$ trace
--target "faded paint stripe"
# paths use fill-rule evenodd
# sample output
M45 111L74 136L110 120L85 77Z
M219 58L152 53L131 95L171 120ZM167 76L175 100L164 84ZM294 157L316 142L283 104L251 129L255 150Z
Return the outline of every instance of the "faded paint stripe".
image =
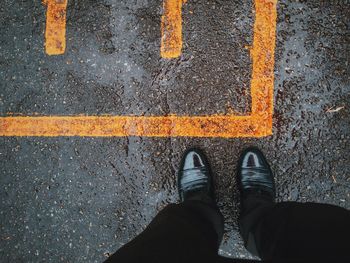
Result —
M48 55L57 55L64 54L66 47L66 18L67 0L44 0L43 2L47 5L46 20L45 43L45 50Z

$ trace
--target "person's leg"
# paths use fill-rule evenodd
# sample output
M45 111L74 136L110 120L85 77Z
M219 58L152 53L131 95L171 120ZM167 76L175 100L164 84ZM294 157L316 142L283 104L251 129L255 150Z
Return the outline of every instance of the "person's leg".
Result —
M303 259L324 260L336 258L350 258L347 252L349 246L346 240L350 235L350 212L342 208L324 204L285 202L276 204L274 200L275 190L273 175L271 170L263 154L257 148L249 148L243 153L238 165L238 183L241 193L241 202L240 231L246 247L249 251L263 259L272 260L285 259L283 260Z
M255 235L253 235L257 232L253 231L255 227L259 222L265 215L270 214L274 207L274 203L272 203L270 199L265 200L264 196L258 195L251 195L242 200L241 201L241 211L239 220L239 224L240 232L246 248L250 252L254 255L258 256L263 259L265 258L262 251L265 251L263 246L270 242L266 241L261 243L258 249Z
M242 153L237 166L237 183L240 191L241 203L239 224L241 235L244 241L246 249L253 254L262 257L257 248L256 240L252 232L253 227L257 224L258 220L271 211L275 203L275 186L272 172L268 163L262 152L256 148L252 147L247 149Z
M106 262L163 262L215 262L218 257L217 252L223 236L223 219L222 215L217 207L214 196L212 177L209 164L204 154L200 150L192 149L186 152L182 160L178 176L178 185L180 200L181 203L177 205L173 204L169 205L159 213L145 230L133 240L124 246L109 258Z
M180 204L170 204L160 212L143 232L130 242L125 245L109 258L105 263L119 262L163 262L216 262L218 247L222 237L220 231L218 234L216 229L222 229L222 216L218 209L200 201L186 201Z
M349 244L350 230L350 211L339 207L325 204L308 203L286 202L278 203L272 206L262 202L258 199L255 199L255 208L247 210L242 214L240 222L243 237L246 243L247 247L255 252L263 259L299 259L326 260L339 259L350 260ZM253 204L254 200L249 200Z

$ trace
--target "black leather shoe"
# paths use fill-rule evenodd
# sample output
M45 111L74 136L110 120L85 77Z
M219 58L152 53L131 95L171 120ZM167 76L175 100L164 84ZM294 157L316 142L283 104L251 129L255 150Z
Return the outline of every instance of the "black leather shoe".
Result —
M178 188L180 200L182 202L186 200L200 200L206 202L212 202L215 200L214 196L213 187L212 176L209 164L205 155L201 150L192 148L185 152L181 162L180 167L178 174Z
M258 148L252 147L245 150L242 154L240 160L238 164L238 183L241 193L241 200L252 194L256 195L257 194L266 197L270 200L274 202L275 196L275 185L274 181L273 174L267 161L262 152Z

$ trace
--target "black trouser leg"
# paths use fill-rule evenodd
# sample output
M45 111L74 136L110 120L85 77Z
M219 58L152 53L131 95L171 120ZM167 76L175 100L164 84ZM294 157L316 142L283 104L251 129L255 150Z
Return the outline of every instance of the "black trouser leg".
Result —
M286 202L274 204L256 196L253 196L243 202L245 204L240 220L240 230L246 246L248 250L264 259L270 260L283 259L309 259L322 261L336 259L343 259L350 260L350 211L339 207L325 204L308 203Z
M142 233L130 242L121 248L106 261L107 263L116 262L120 263L129 262L162 262L215 262L217 257L217 251L223 235L223 217L215 204L209 205L200 201L187 201L181 204L173 204L169 205L159 213Z

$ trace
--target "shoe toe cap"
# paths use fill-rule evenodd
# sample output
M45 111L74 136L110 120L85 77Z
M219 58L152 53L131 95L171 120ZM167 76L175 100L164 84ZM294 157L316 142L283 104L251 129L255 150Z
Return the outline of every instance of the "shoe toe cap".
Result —
M203 158L200 153L194 150L192 150L188 152L184 158L182 170L186 170L203 167L206 166L205 160Z

